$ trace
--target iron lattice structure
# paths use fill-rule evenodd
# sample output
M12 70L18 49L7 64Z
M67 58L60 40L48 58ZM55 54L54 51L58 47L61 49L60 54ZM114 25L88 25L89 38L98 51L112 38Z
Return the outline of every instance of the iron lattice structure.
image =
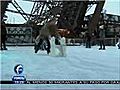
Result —
M0 7L1 14L0 12L1 16L0 14L1 18L1 21L3 21L3 18L6 17L5 14L6 10L8 6L11 1L12 0L0 0L1 8Z
M40 24L46 22L50 19L53 18L57 18L58 22L58 24L57 22L59 28L65 28L69 29L74 30L77 28L81 29L82 28L84 27L85 23L84 18L87 11L95 4L97 5L92 18L89 22L87 26L91 34L91 31L95 29L100 19L100 15L105 2L104 0L102 1L91 1L87 0L83 1L71 1L63 0L65 1L61 0L48 0L44 1L46 0L41 1L37 0L30 0L34 2L34 3L33 7L31 11L31 15L34 15L34 17L29 17L29 22L33 22L38 24L38 23Z
M95 4L97 5L91 20L87 23L88 29L90 32L90 33L96 28L98 23L100 19L100 15L105 2L105 0L100 1L96 0L92 1L88 0L82 1L78 1L62 0L23 0L26 1L30 1L34 3L31 12L28 14L24 12L24 11L15 0L12 0L11 2L14 7L15 7L17 11L6 9L8 11L21 14L24 19L26 20L26 24L30 24L29 25L33 24L38 25L42 25L52 18L56 18L58 27L60 28L64 28L72 30L76 30L74 29L78 28L80 29L84 27L85 23L84 18L87 11Z

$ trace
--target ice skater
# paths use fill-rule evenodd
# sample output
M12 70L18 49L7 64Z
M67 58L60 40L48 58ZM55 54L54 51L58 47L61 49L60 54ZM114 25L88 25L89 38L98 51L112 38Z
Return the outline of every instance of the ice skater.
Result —
M39 49L43 49L43 46L47 52L48 55L50 52L50 47L51 49L49 37L53 35L55 36L56 35L57 36L58 35L57 30L57 25L54 23L56 23L56 19L51 19L53 20L48 21L41 29L39 32L39 34L35 40L35 45L34 50L35 48L35 53L37 53ZM45 44L43 43L46 42Z

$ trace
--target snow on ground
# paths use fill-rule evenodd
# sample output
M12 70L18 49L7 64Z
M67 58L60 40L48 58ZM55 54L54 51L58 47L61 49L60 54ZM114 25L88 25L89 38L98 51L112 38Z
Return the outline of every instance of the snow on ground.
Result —
M24 67L24 76L25 74L27 80L55 80L61 80L59 79L66 80L112 80L120 80L119 74L120 62L120 50L116 47L110 46L106 47L106 50L98 50L99 47L98 46L94 46L90 49L88 49L83 46L67 46L67 56L65 57L54 57L47 55L45 51L39 51L36 55L32 46L25 47L21 46L23 47L8 47L9 50L7 51L0 51L1 57L1 72L2 80L11 80L12 76L16 75L15 74L14 70L14 66L18 64L22 64ZM70 85L52 85L44 84L46 85L40 84L37 84L33 85L2 85L2 88L21 88L19 89L28 88L74 88L120 88L120 85L98 85L94 84L88 85L90 84L78 85L79 84L75 85L76 84Z

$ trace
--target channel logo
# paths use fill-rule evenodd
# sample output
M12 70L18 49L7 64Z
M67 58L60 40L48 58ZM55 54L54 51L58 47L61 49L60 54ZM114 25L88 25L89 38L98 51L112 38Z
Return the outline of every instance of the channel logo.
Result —
M14 67L14 71L16 74L16 75L12 77L12 79L13 83L18 84L24 84L26 81L26 79L24 75L22 74L24 69L22 64L19 64Z
M18 75L22 74L23 72L23 65L19 64L14 67L14 72Z

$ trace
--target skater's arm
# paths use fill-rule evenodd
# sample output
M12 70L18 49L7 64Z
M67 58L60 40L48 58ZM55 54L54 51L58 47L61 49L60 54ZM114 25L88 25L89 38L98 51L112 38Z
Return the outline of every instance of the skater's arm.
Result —
M38 44L40 39L40 35L38 35L35 40L35 43Z

